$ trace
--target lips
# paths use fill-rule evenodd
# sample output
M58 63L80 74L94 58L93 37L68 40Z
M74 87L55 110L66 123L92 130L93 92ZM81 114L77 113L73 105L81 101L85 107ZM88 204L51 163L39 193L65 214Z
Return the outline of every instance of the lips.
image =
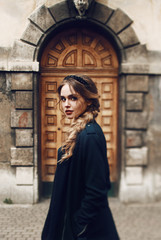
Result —
M71 110L67 110L64 112L68 115L70 115L74 112Z

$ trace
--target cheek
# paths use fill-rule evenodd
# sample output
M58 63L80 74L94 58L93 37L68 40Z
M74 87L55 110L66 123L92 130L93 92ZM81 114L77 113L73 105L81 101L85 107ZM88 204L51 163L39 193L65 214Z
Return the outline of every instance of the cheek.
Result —
M61 104L61 109L64 110L65 109L65 105L63 101Z
M77 110L81 113L85 111L87 107L85 103L84 102L80 102L78 107Z

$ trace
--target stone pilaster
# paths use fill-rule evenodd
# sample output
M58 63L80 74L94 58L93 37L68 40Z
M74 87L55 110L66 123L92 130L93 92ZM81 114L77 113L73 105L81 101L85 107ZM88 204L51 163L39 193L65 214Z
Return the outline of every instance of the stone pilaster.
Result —
M138 75L132 74L134 75L126 75L126 102L125 133L126 137L125 152L125 157L126 161L125 165L126 169L126 181L128 185L135 185L142 184L143 176L144 173L143 168L148 165L148 157L149 153L148 151L148 147L144 141L144 135L146 134L148 126L148 120L149 112L147 98L148 93L149 89L149 80L147 75Z

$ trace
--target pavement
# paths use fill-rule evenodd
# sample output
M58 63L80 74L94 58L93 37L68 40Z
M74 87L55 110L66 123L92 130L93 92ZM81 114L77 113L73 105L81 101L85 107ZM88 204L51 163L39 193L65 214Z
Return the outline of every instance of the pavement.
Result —
M121 240L161 240L161 202L146 204L129 204L127 205L120 203L118 199L109 198L109 200L111 209ZM0 207L0 240L40 240L41 233L48 209L49 205L49 198L33 205L1 204Z

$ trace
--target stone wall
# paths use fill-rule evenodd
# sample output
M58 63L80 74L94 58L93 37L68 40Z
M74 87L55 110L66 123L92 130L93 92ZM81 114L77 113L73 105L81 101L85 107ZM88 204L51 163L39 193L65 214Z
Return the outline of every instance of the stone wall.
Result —
M161 130L161 112L160 114L161 90L161 56L160 52L148 51L145 45L140 44L139 39L134 30L135 23L133 23L132 19L119 8L113 9L96 1L93 9L89 11L86 17L90 23L97 24L110 34L117 47L120 57L119 100L119 117L120 155L118 160L120 163L120 177L119 196L121 200L125 202L140 201L152 201L161 199L161 166L160 162L161 152L160 148ZM69 21L73 21L78 20L76 10L69 11L67 2L60 0L58 4L50 5L48 0L49 7L43 5L33 11L29 18L29 22L18 41L15 34L13 47L9 45L0 48L1 57L0 62L0 110L1 114L0 121L1 126L0 159L0 202L7 198L11 198L14 202L25 203L32 203L38 201L38 138L37 123L38 111L37 107L38 95L38 89L37 85L39 73L39 51L43 47L44 41L57 26L62 25Z
M1 103L0 107L1 113L0 121L1 125L1 137L2 135L0 146L0 167L1 175L0 173L1 188L0 201L2 201L6 198L11 198L15 202L29 203L33 203L33 143L33 98L33 73L2 73L1 78L0 95Z
M161 51L160 33L161 17L160 18L161 5L161 1L141 0L132 0L128 1L118 0L97 0L97 2L101 3L113 9L120 9L129 16L132 20L134 29L138 37L141 44L146 44L148 49L148 50L152 50ZM44 4L48 7L54 5L63 1L64 0L27 0L29 1L19 0L15 1L11 0L7 0L0 4L0 29L1 35L0 42L0 46L7 47L12 47L15 39L20 39L28 23L27 19L32 13L36 8L41 6Z
M161 155L160 154L161 124L161 111L159 111L161 86L160 79L160 68L161 54L154 52L146 52L144 46L137 46L131 50L127 50L127 57L129 57L129 63L122 64L122 71L124 74L120 80L124 81L120 90L120 99L122 102L123 108L125 112L122 118L124 130L122 141L126 143L122 148L122 170L120 184L120 199L125 202L148 202L160 200L161 192L161 182L160 165L159 160ZM126 151L123 153L123 148Z

